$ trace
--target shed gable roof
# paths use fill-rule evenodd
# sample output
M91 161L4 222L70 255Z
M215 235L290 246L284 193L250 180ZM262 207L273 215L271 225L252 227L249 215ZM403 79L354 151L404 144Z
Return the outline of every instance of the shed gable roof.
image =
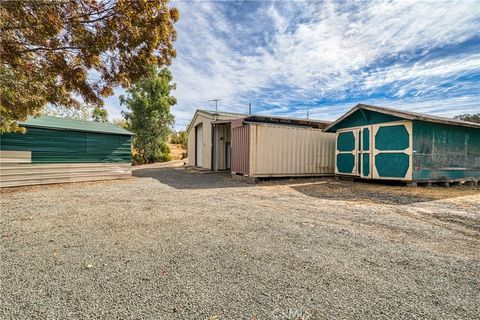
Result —
M480 124L475 123L466 121L430 115L394 109L363 104L358 104L350 110L339 118L328 125L323 131L333 132L337 130L338 125L349 117L357 111L362 109L384 114L392 117L409 120L417 120L421 121L445 124L459 126L467 127L480 128Z
M231 112L220 111L216 111L203 109L199 109L196 111L212 116L218 115L223 116L230 116L245 117L249 116L248 114Z
M193 117L186 130L188 134L189 133L192 127L192 125L195 121L198 115L199 114L206 115L206 116L211 118L212 119L216 116L230 117L235 118L244 118L249 116L248 114L236 113L231 112L217 111L201 109L197 109Z
M24 122L17 123L21 126L26 127L42 128L58 130L75 131L90 132L110 134L123 135L133 135L133 133L129 131L107 122L100 122L70 119L56 117L46 116L42 116L37 118L31 118Z

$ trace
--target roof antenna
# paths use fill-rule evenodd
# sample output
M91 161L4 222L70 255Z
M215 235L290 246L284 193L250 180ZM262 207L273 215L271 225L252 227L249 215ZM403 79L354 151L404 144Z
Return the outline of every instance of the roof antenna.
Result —
M218 101L222 100L220 99L212 99L207 101L214 101L215 103L215 111L218 112Z
M252 113L252 109L251 102L249 102L249 115L253 114Z
M307 110L306 113L306 118L308 121L309 117L309 110Z

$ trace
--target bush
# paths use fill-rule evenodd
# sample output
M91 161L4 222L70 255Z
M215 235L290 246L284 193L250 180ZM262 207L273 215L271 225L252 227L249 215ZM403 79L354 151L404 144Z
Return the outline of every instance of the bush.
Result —
M187 148L188 140L188 136L186 131L182 131L178 132L175 132L171 134L170 139L170 143L174 144L178 144L182 145L182 147L186 149Z
M159 146L159 148L155 150L152 156L152 158L150 162L162 162L171 161L172 159L171 152L169 146L165 143L161 143Z
M154 149L150 151L152 152L148 154L144 154L137 152L133 152L132 158L134 166L135 165L145 164L149 163L162 162L171 161L172 159L169 146L165 143L161 143Z

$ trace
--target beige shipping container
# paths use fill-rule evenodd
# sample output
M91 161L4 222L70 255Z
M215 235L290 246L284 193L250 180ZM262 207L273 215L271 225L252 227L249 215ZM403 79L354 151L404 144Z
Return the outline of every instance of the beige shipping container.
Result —
M319 129L307 127L292 126L258 123L246 123L244 126L232 129L232 173L253 177L280 177L323 176L333 175L335 166L335 134L326 133Z

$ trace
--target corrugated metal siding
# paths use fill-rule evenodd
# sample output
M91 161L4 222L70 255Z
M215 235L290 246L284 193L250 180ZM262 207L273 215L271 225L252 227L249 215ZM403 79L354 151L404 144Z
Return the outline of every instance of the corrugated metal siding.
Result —
M28 128L27 133L23 134L12 133L8 134L4 134L0 136L0 149L12 151L31 151L32 155L32 163L131 163L131 137L127 135L118 135L72 131L66 131L32 128Z
M0 187L7 187L33 185L44 184L73 182L103 180L111 179L126 178L131 176L131 163L85 163L75 164L71 163L65 164L23 164L1 163L0 168Z
M250 175L255 177L270 176L303 176L328 175L334 173L335 150L335 134L322 132L321 130L317 129L261 124L251 124L251 140Z
M31 163L31 152L29 151L14 151L0 150L0 163Z
M231 167L231 171L235 173L240 173L245 175L249 175L250 171L249 161L250 155L250 135L251 125L245 125L241 126L232 128L231 144L232 148Z

